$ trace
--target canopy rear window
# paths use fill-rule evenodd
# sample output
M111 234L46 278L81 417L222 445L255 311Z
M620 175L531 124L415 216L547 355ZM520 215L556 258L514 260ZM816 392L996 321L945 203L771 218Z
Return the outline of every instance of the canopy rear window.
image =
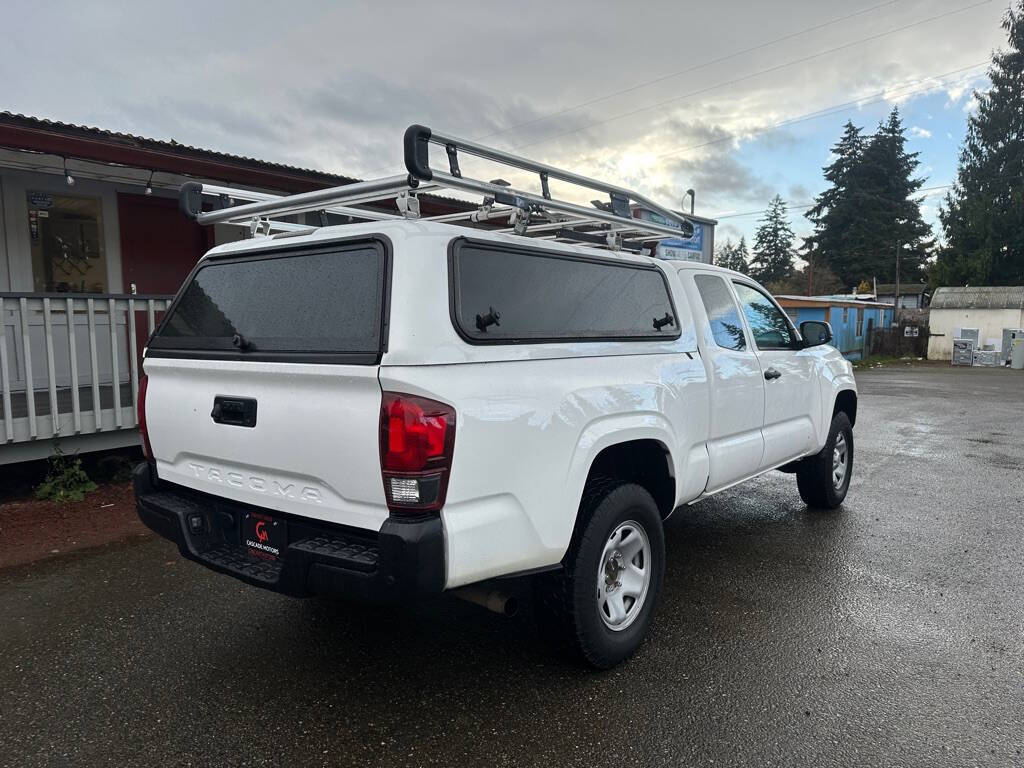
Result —
M200 265L170 311L149 346L150 354L169 356L237 357L241 359L337 359L341 362L377 363L383 347L388 252L381 241L362 241L312 250L275 252L228 259L212 259Z

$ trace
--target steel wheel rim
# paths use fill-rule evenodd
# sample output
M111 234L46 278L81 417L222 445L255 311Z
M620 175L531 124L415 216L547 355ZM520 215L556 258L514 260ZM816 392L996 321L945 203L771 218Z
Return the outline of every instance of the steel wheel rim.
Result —
M618 525L607 539L600 558L597 577L597 602L598 612L605 626L612 631L622 631L628 628L642 612L650 585L652 569L650 540L643 527L635 521L629 520Z
M844 435L841 431L837 436L835 441L833 455L833 467L832 472L834 489L839 490L843 487L847 474L849 461L849 454L847 442Z

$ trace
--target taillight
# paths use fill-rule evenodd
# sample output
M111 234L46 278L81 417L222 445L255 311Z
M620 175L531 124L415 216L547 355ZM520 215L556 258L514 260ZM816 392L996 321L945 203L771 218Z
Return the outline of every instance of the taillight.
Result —
M137 407L138 409L137 419L140 432L143 453L146 460L151 462L154 458L147 429L146 414L146 395L148 387L148 376L144 374L140 377L139 384Z
M439 511L444 504L452 459L455 434L455 410L448 405L422 397L399 393L383 392L380 419L380 453L383 481L388 504L392 512Z

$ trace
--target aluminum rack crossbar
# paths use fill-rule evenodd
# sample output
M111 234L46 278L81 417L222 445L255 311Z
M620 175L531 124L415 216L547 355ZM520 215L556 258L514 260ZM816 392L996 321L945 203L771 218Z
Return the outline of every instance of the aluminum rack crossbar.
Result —
M471 227L500 228L499 220L504 218L514 234L564 238L579 234L578 240L599 244L603 237L610 249L622 247L621 235L636 232L631 245L668 237L690 236L695 230L688 216L663 207L636 192L473 142L434 132L421 125L411 125L404 134L404 159L408 173L291 195L279 196L193 182L182 185L178 202L183 212L201 224L227 223L252 226L254 233L272 230L300 231L305 225L269 220L268 216L323 211L369 220L419 218L418 192L436 189L453 190L484 198L477 208L434 216L432 220L456 223ZM459 166L459 151L522 171L537 173L540 183L540 194L514 189L505 182L487 182L464 176ZM549 185L551 179L608 194L608 202L593 201L593 208L552 197ZM429 165L430 144L444 146L448 161L448 171L433 169ZM396 214L353 206L394 198L398 209ZM642 207L662 220L654 221L634 216L635 207ZM213 198L213 210L203 210L204 196Z
M503 202L507 199L513 207L525 210L535 209L556 211L575 215L581 218L592 219L615 224L620 224L632 221L631 217L587 207L564 201L547 198L496 184L459 177L440 171L432 171L432 181L443 187L462 190L493 197L497 202ZM678 237L681 233L681 229L645 221L642 226L645 231ZM691 225L686 221L683 233L692 233ZM673 214L671 220L680 218Z
M214 185L202 184L198 194L214 198L219 205L224 201L262 202L267 201L280 201L283 196ZM393 214L378 210L343 206L321 206L316 209L328 213L366 220L401 220L403 216L397 213ZM270 231L297 232L310 230L310 225L273 220L269 220ZM243 225L249 225L251 218L242 220L229 220L221 223ZM382 198L390 197L389 193Z
M411 187L407 176L398 175L389 177L285 196L273 196L234 190L228 193L230 197L244 199L248 196L265 198L250 202L209 211L202 211L201 200L203 194L219 194L226 188L209 186L194 182L187 183L181 188L179 202L181 209L200 224L239 223L269 215L285 215L328 209L332 212L339 212L331 205L337 203L354 204L384 199L420 186L413 183ZM374 218L374 212L359 209L358 213L344 212L348 215L356 215L370 219ZM419 188L430 188L435 185L423 185Z

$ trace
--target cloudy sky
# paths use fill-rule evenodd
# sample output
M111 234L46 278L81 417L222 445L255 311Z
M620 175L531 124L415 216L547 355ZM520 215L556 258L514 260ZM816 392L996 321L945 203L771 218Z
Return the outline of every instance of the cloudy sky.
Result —
M808 230L802 211L823 185L821 170L847 118L871 130L895 103L901 107L928 189L951 182L974 88L985 88L985 62L1006 39L999 25L1008 0L778 0L774 2L514 2L258 2L8 2L0 58L0 109L138 134L270 160L364 177L401 172L401 132L414 121L639 189L665 204L678 206L686 188L696 188L698 214L720 218L719 238L751 234L769 199L778 192L789 202L798 234ZM929 189L925 212L931 222L944 189Z

